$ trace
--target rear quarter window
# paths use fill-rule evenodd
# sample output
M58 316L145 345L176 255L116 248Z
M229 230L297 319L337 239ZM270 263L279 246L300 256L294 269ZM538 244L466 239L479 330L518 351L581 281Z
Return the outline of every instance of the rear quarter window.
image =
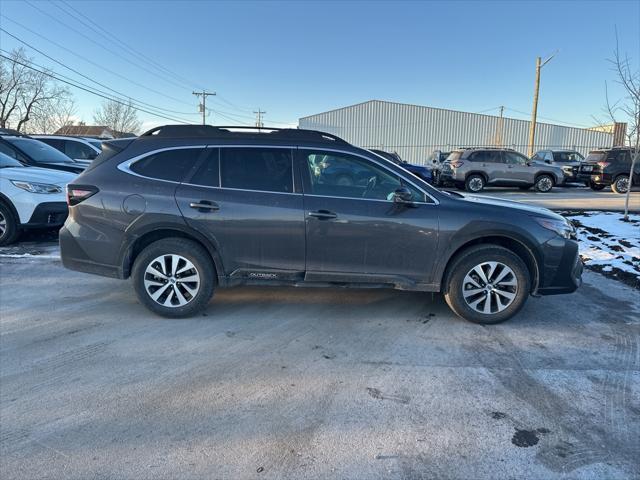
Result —
M133 172L141 176L168 181L181 182L195 165L200 156L204 152L205 148L183 148L179 149L167 150L149 155L131 164L129 168Z

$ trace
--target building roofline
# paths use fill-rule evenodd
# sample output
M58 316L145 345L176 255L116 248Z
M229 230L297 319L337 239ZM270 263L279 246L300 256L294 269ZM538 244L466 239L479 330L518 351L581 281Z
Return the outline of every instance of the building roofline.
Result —
M310 115L298 118L298 122L306 119L355 107L374 102L429 109L452 113L456 113L468 115L475 115L488 117L496 119L500 119L501 117L494 115L490 115L483 113L467 112L460 110L456 110L430 106L375 99L371 99L366 101ZM558 127L569 128L579 130L592 131L609 135L613 135L613 133L594 130L595 127L589 127L589 128L555 124L551 123L536 121L536 125L546 125L554 127ZM531 120L525 120L504 116L501 118L513 121L523 122L529 124Z

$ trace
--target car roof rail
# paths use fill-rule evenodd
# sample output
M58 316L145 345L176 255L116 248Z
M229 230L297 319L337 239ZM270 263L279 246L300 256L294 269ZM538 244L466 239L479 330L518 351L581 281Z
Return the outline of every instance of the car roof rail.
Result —
M293 140L297 141L302 140L325 143L332 143L349 144L345 140L335 135L320 131L292 128L251 127L249 126L222 126L200 125L167 125L154 128L142 134L141 137L180 138L203 138L230 139L249 138L262 139L266 138L282 140Z

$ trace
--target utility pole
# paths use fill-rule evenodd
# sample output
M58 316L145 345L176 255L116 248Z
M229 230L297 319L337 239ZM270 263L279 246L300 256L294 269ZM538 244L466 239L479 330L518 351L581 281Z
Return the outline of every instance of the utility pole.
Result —
M537 112L539 92L540 80L540 74L541 68L549 62L555 55L555 53L552 55L543 62L542 61L541 57L537 57L536 62L536 74L535 83L533 104L532 115L529 134L529 146L528 151L529 157L533 156L534 150L535 134L536 128Z
M206 97L209 96L214 96L217 94L214 92L206 92L203 88L202 92L192 92L192 94L198 97L202 97L202 101L199 105L199 110L202 114L202 125L205 125L206 107Z
M259 107L258 111L254 111L253 113L256 114L256 127L261 128L265 127L262 121L262 116L268 112L264 111L261 111Z
M496 136L495 141L496 147L501 147L503 139L502 140L503 134L503 118L504 106L500 106L500 115L497 126L496 132Z

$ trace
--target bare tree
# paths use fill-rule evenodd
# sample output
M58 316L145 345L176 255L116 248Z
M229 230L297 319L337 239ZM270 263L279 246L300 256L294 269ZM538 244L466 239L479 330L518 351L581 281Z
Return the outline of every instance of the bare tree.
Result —
M54 111L57 106L61 106L72 98L68 89L57 84L46 72L35 70L31 66L31 61L26 55L24 49L19 48L12 52L9 60L0 58L0 127L5 128L10 126L16 130L21 131L27 129L30 121L45 113Z
M102 105L94 114L94 122L99 125L104 125L117 132L128 133L137 133L141 127L141 122L137 116L137 111L130 99L128 103L106 100Z
M76 112L76 105L73 99L68 96L60 96L55 101L49 102L37 108L31 115L32 119L27 129L28 133L38 133L49 134L54 133L63 127L73 125Z
M622 54L619 47L618 36L616 30L616 46L614 51L613 58L609 60L616 75L616 80L623 88L625 92L624 97L614 103L613 107L609 106L609 102L607 97L607 102L612 118L617 112L621 112L628 120L627 140L630 146L635 147L632 151L632 160L628 180L628 186L625 199L624 221L628 221L628 209L630 194L632 188L635 168L640 156L640 70L635 70L627 54Z

